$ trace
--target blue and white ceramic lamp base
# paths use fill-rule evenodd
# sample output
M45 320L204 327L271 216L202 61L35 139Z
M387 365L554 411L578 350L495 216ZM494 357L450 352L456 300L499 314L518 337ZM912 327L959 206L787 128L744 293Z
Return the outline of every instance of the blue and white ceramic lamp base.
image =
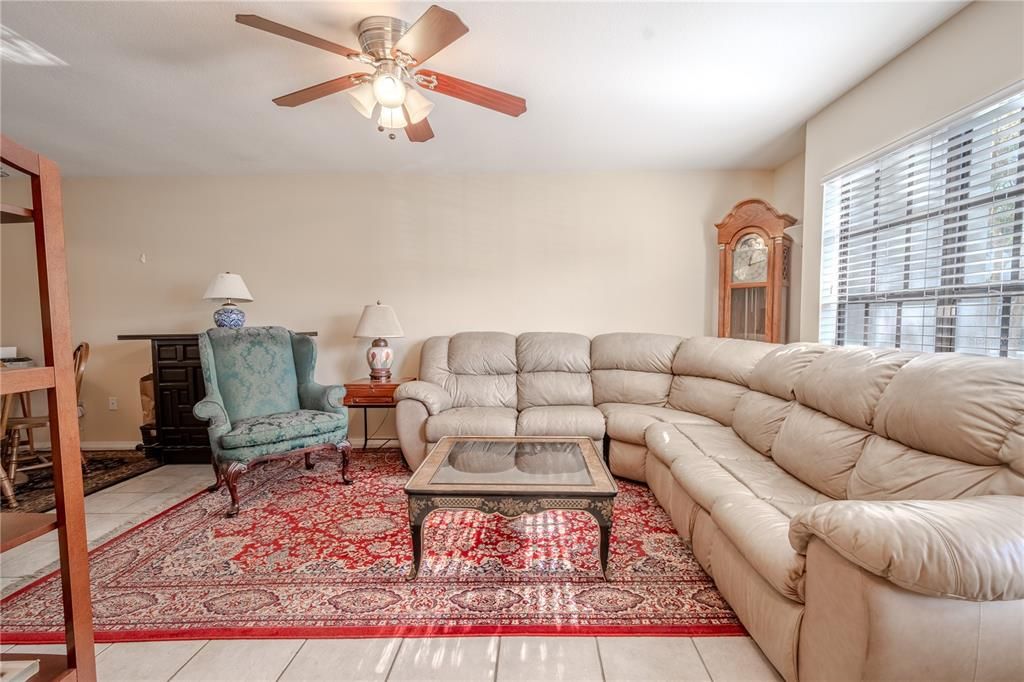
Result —
M244 311L240 308L233 304L224 304L223 306L215 310L213 314L213 318L216 326L222 328L238 329L243 327L245 322L246 316Z

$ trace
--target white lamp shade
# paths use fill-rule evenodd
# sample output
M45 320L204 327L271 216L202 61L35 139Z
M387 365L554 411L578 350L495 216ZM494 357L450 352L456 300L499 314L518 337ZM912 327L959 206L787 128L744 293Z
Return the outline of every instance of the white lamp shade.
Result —
M410 123L416 124L426 118L434 108L434 104L430 101L414 88L410 88L407 93L404 105L409 118Z
M206 300L231 300L241 302L249 302L253 301L252 295L240 275L234 273L218 273L208 287L203 297Z
M387 305L383 305L379 304L365 306L354 334L354 338L392 338L403 337L404 333L392 307Z
M380 114L378 124L385 129L398 129L406 127L407 123L401 107L390 108L382 106L380 110Z
M370 82L365 82L346 93L350 96L354 108L365 118L370 119L377 104L372 85Z

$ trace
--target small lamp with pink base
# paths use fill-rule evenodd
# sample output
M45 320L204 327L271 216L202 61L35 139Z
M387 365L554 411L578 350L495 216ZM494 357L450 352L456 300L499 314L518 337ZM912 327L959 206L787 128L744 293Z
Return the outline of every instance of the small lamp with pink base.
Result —
M370 369L370 378L374 381L390 381L394 354L386 339L403 337L404 333L393 309L387 305L382 305L379 300L375 305L369 305L365 306L353 337L374 339L367 351L367 359Z

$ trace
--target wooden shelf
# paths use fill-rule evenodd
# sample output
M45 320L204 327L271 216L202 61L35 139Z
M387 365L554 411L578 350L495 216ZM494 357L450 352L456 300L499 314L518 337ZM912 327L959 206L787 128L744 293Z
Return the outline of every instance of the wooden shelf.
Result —
M28 368L0 368L0 394L4 395L51 388L55 386L55 376L53 367L32 367Z
M68 675L75 672L67 668L67 657L63 654L57 654L5 653L0 656L0 660L39 660L39 672L29 678L28 682L51 682L55 680L68 679Z
M57 529L57 518L55 513L22 513L9 511L0 513L0 552L5 552L17 546L51 531Z
M19 223L33 223L33 213L31 209L5 203L0 204L0 223L4 224Z
M76 680L80 682L96 682L96 670L80 443L71 336L60 171L54 162L0 134L0 163L30 176L32 191L31 210L3 205L3 221L33 221L44 356L52 359L52 366L0 369L0 392L4 395L47 388L49 409L55 501L60 515L4 513L0 517L3 550L56 528L58 532L65 649L72 656L21 655L39 661L41 669L32 680ZM0 493L10 501L17 501L11 486L5 480Z

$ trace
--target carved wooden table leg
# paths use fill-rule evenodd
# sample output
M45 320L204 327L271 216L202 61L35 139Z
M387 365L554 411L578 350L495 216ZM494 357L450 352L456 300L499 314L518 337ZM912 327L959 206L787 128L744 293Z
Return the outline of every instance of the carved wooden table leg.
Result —
M609 577L607 573L610 541L610 525L599 521L600 535L599 553L602 570L605 580Z
M416 496L409 496L408 504L413 556L412 566L406 579L411 580L417 576L422 557L422 526L432 507L431 503L428 498Z
M353 480L349 477L348 473L350 461L350 456L352 448L351 444L347 440L344 443L338 446L342 460L342 480L344 485L352 484Z
M599 527L600 538L599 543L599 555L603 576L607 581L608 577L607 569L608 565L613 508L613 499L598 499L590 500L586 509L595 519Z

